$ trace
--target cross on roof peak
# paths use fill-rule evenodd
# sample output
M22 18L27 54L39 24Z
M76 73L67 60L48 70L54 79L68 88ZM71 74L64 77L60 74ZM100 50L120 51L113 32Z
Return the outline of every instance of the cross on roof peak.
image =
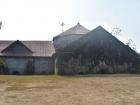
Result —
M80 25L79 20L77 24L78 25Z

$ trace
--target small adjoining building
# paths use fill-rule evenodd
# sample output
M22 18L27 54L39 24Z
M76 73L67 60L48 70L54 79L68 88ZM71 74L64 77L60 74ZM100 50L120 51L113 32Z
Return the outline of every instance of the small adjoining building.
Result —
M54 74L54 61L53 57L52 57L55 52L55 50L52 41L22 41L16 40L18 41L0 41L0 56L4 61L7 67L9 75L10 74Z

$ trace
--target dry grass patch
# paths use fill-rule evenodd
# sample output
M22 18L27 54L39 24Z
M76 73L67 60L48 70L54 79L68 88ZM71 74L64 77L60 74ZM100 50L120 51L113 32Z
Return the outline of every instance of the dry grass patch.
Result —
M73 80L67 77L57 76L51 75L53 76L1 76L0 81L1 84L6 83L10 84L9 85L6 89L6 91L23 91L27 89L36 89L34 88L43 89L51 89L49 90L54 89L60 88L63 86L58 84L61 83L62 83L62 82L71 80Z
M53 76L55 75L49 76L0 76L0 105L140 105L140 77L139 75L127 74L118 74L114 75L97 75L75 76Z

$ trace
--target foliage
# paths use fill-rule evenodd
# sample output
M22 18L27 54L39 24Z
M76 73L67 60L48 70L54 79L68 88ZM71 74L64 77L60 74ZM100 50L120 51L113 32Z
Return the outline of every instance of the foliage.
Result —
M136 47L136 46L133 40L131 39L130 38L126 44L126 45L130 47L135 51L137 50Z
M0 68L4 67L5 65L5 61L4 63L3 59L0 58Z
M0 60L0 74L7 74L8 72L8 70L4 61L1 57Z
M117 36L123 31L119 28L117 26L116 28L115 26L112 30L112 35Z

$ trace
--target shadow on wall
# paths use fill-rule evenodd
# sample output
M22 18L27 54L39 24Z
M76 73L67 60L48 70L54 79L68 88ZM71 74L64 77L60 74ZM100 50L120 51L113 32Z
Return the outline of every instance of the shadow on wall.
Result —
M28 75L35 74L35 69L34 60L29 60L27 64L26 69L24 72L25 75Z
M14 71L13 70L12 75L20 75L20 72L16 71Z

